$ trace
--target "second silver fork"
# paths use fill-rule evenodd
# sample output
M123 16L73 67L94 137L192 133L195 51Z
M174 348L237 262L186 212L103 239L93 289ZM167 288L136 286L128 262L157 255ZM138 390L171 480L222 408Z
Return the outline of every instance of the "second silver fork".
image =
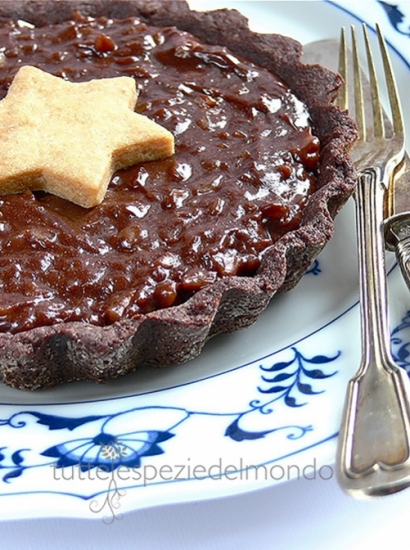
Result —
M356 37L352 29L353 51L353 68L355 87L355 116L361 135L351 154L359 172L356 194L356 211L359 263L362 350L361 364L357 373L349 382L342 425L339 436L337 460L339 484L348 492L356 496L379 496L402 490L410 485L410 384L406 372L395 364L391 355L387 300L387 289L384 254L383 221L385 192L395 168L404 156L404 130L399 100L384 41L379 28L378 33L393 119L392 136L385 137L386 121L383 116L373 59L365 26L364 35L367 53L373 113L370 136L366 124L365 100L361 78ZM341 42L340 71L346 82L346 88L339 103L343 109L348 107L346 42L343 32Z

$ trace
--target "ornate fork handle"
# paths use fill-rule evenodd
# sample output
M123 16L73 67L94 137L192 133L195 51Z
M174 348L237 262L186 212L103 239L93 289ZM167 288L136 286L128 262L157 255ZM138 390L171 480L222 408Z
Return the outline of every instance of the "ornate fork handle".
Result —
M410 288L410 235L403 239L398 242L396 249L396 257L398 262L405 281L408 287ZM406 222L406 229L408 230L410 219L408 218Z
M404 280L409 288L410 290L410 213L406 213L401 215L396 216L389 224L388 232L387 236L392 246L391 249L395 251L397 260L403 276Z
M384 257L383 218L384 187L379 168L364 170L359 176L356 193L359 260L359 273L361 280L362 340L365 344L363 350L362 361L357 375L350 381L345 406L345 421L341 429L338 452L339 480L346 491L359 495L386 495L410 486L410 383L405 371L396 365L392 360L388 335L387 294Z

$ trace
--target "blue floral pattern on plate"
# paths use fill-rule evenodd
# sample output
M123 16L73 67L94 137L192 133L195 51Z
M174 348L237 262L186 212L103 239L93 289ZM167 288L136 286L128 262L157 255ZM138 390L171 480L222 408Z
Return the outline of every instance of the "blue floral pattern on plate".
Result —
M274 413L273 406L281 404L291 408L306 406L308 401L299 401L300 397L313 396L323 392L321 381L335 375L337 371L327 373L320 369L308 369L305 364L322 365L335 362L340 355L338 351L332 358L321 354L310 358L304 357L296 348L292 348L293 357L289 360L276 362L271 365L259 365L263 372L276 373L272 379L262 374L261 379L269 387L257 387L260 393L275 396L263 401L256 399L252 400L243 412L221 413L155 405L147 407L138 407L109 415L75 417L65 417L46 414L36 411L22 411L14 414L6 419L0 419L0 426L7 426L16 429L24 429L29 425L25 419L28 415L35 418L37 423L53 430L74 432L80 426L89 425L89 437L67 439L42 451L39 455L54 458L55 462L45 462L44 466L54 464L55 468L78 466L82 472L99 466L106 471L111 471L121 466L140 467L142 458L165 453L161 444L174 437L181 425L197 416L222 416L227 419L233 419L226 428L224 435L237 442L262 438L275 431L282 430L287 432L287 438L298 439L314 428L309 425L275 425L267 431L251 431L241 428L241 420L247 415L258 412L263 415ZM144 415L150 409L162 410L165 415L171 411L180 413L180 419L175 423L169 425L167 430L161 431L147 429L132 431L125 433L114 433L110 428L110 423L123 415L138 414ZM26 469L39 467L39 463L31 464L24 454L30 449L9 449L2 447L0 457L0 472L4 473L2 480L9 483L14 478L19 477ZM304 378L316 384L307 383Z
M76 476L74 470L90 473L94 468L108 473L123 467L134 472L152 457L170 452L185 424L194 424L198 418L205 418L209 430L213 429L213 420L219 416L225 426L224 436L237 443L265 438L276 432L281 432L283 437L291 441L303 438L307 433L315 430L312 424L297 424L278 422L275 413L278 409L307 407L311 399L325 391L327 379L335 376L338 372L333 368L341 354L339 350L331 356L325 355L305 356L297 347L293 347L277 360L273 357L251 367L260 371L260 385L250 391L264 397L251 400L244 409L220 412L216 410L191 410L183 407L158 405L154 403L148 406L131 408L110 414L81 416L77 417L48 414L34 410L22 410L0 420L0 430L5 427L23 431L30 428L33 422L59 434L57 443L34 455L32 449L25 447L17 448L1 447L0 452L0 475L3 483L11 484L30 470L52 466L54 477L67 480ZM119 497L126 494L118 488L118 482L113 475L105 491L105 504L111 511L111 516L105 516L106 521L116 518L115 505L119 506ZM169 420L165 430L152 429L149 423L151 414L159 412ZM268 429L258 430L258 417L270 416ZM253 416L252 429L243 427L244 418ZM93 498L90 509L101 511ZM90 498L95 495L91 492L81 498ZM75 435L81 429L81 438ZM121 433L117 429L118 425L122 427Z

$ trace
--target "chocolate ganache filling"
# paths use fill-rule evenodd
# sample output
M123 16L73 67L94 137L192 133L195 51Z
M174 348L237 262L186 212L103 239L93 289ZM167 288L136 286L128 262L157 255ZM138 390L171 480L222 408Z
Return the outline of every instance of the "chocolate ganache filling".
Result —
M114 174L103 204L87 210L45 192L28 192L0 197L0 331L13 333L61 322L82 321L101 326L185 302L194 293L224 276L252 276L257 272L263 253L285 233L298 227L309 196L314 192L319 155L319 140L312 133L307 109L280 78L222 47L206 45L191 35L172 27L162 28L150 26L137 19L118 20L85 18L77 14L72 21L44 28L8 22L0 27L0 97L4 98L14 76L22 65L32 65L73 82L120 76L134 76L139 92L137 110L170 130L175 136L176 155L164 160L144 163Z

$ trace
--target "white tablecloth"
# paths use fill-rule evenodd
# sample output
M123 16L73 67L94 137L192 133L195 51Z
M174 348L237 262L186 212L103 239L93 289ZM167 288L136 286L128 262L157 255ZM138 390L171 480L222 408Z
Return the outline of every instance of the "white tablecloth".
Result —
M286 549L321 550L379 549L392 547L396 549L408 548L407 534L410 506L410 489L387 497L368 500L356 500L342 493L334 479L326 481L301 479L243 495L210 501L161 507L130 513L108 525L100 519L89 520L51 519L0 523L0 543L2 550L108 549L179 550L247 550L251 549L266 550Z

